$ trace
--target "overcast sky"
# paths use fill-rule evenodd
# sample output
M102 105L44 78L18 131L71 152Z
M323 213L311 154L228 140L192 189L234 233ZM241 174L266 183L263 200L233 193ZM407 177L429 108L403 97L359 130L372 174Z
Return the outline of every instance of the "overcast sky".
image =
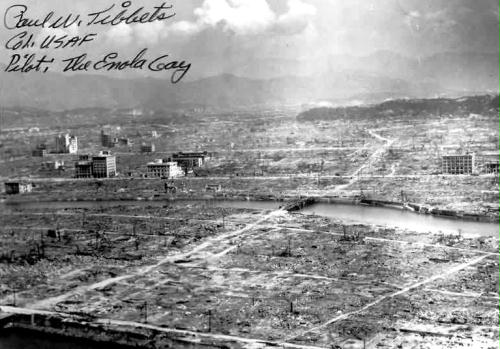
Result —
M448 51L469 52L498 52L499 36L499 5L497 0L171 0L167 3L174 5L176 16L171 20L143 25L125 25L99 28L73 27L65 32L78 35L96 31L99 35L97 41L86 46L85 51L92 56L98 56L108 52L116 51L126 57L145 47L149 48L151 55L168 53L174 58L196 61L196 76L215 71L214 66L222 67L229 62L249 62L270 59L303 60L310 63L331 56L351 55L362 56L381 50L389 50L409 57L420 57ZM35 17L53 10L58 14L78 13L84 16L90 12L108 7L113 2L106 0L25 0L24 4L29 6L29 17ZM147 10L164 2L156 0L133 0L132 9L143 5ZM3 44L18 31L7 30L2 26L0 37ZM23 1L1 0L2 15L9 5L23 3ZM38 30L32 30L38 39L45 34L63 32L44 29L42 33ZM11 53L2 50L0 61L7 62ZM65 50L65 56L82 52ZM118 7L122 1L116 1Z

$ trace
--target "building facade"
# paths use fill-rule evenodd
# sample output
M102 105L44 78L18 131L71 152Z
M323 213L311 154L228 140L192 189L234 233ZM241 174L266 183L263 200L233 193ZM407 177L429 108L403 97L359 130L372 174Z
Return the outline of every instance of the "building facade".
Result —
M153 143L147 144L143 143L141 146L141 153L150 153L155 152L155 145Z
M52 161L42 162L40 170L43 172L48 172L48 173L56 171L64 171L65 165L64 161L60 160L55 160L57 161Z
M5 184L5 190L6 194L11 195L26 193L27 193L32 191L33 185L30 183L9 182L8 182L6 183Z
M43 144L38 144L34 150L32 150L32 156L35 157L44 157L47 153L47 148L46 144L42 143Z
M474 154L468 154L464 155L447 155L442 157L442 174L452 174L456 175L463 174L472 174L474 170Z
M147 178L177 178L183 176L184 172L182 168L178 166L177 162L165 161L161 159L152 162L147 164Z
M35 157L45 157L47 154L47 150L45 149L35 148L37 149L32 150L32 156Z
M105 133L104 130L101 130L101 145L104 147L111 148L115 146L115 141L112 135Z
M483 167L483 172L486 174L499 174L499 162L487 162L489 163L485 163Z
M204 164L208 154L207 152L179 152L172 155L171 161L177 162L182 169L183 169L186 174L196 168L200 167Z
M93 174L92 173L92 161L90 160L90 156L86 155L82 155L78 158L80 159L75 164L75 177L78 178L92 178Z
M55 152L58 153L63 153L76 154L78 150L78 140L76 136L66 134L64 135L60 135L56 137L55 142Z
M133 142L128 138L120 138L117 140L119 145L122 146L129 146L133 145Z
M103 151L97 156L92 156L92 171L93 177L98 178L108 178L116 176L116 157L107 152L108 151Z
M106 151L102 151L99 155L93 156L85 155L81 155L78 160L75 164L75 178L108 178L116 176L116 157L112 155Z

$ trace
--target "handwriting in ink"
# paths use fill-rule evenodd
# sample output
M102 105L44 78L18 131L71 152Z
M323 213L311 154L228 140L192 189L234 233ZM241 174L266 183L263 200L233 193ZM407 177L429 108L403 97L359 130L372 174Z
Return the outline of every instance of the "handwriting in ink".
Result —
M36 28L34 27L45 28L51 28L55 29L60 28L67 28L73 25L81 25L80 15L76 14L69 14L66 16L56 16L52 10L42 18L35 19L27 16L28 7L25 5L12 5L5 10L4 17L4 25L6 29L12 30L27 27Z
M31 71L36 71L45 73L48 71L50 64L54 63L54 58L49 58L45 55L37 60L36 54L32 54L26 54L22 56L19 54L13 54L10 61L8 65L5 69L5 72L16 72L27 73Z
M145 48L139 52L136 56L131 59L125 60L118 60L118 53L114 52L107 54L103 57L95 62L89 59L86 53L62 61L66 64L62 72L79 72L93 70L116 71L120 71L128 69L143 70L144 68L154 72L162 72L171 71L171 82L175 84L182 80L191 67L191 64L184 61L174 61L168 60L169 55L163 55L149 61L146 57L147 49Z
M129 1L125 1L121 4L122 10L118 13L113 15L111 12L115 8L115 4L101 11L98 11L88 14L89 20L86 26L95 25L110 25L114 26L122 23L129 24L139 23L142 24L157 21L163 21L171 18L175 16L175 13L170 13L167 11L172 10L173 6L169 5L167 6L165 2L158 6L153 6L154 12L144 12L144 7L140 7L131 13L129 13L129 8L133 2Z
M98 35L94 33L90 33L82 36L71 36L66 34L60 35L48 35L42 39L38 48L43 49L62 49L78 47L86 43L94 41ZM5 48L9 50L20 50L33 48L37 43L35 42L34 35L29 33L26 31L22 31L9 39L5 44Z

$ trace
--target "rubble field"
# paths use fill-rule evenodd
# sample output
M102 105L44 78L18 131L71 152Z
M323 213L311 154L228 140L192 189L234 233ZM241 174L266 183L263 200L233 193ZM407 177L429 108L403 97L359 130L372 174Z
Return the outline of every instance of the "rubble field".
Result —
M154 325L166 328L305 346L349 348L378 347L455 348L458 343L470 343L473 348L495 348L499 339L498 326L499 288L498 271L498 238L424 234L377 226L350 224L322 217L277 211L220 208L202 204L171 203L164 206L111 207L103 209L26 210L2 213L1 305L13 304L28 308ZM14 227L22 219L24 229ZM26 246L34 246L32 251L26 251Z

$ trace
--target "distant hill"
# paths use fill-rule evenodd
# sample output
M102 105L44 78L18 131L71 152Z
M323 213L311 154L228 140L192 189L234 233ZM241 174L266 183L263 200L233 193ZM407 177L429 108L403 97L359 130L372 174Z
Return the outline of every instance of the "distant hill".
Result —
M264 80L257 80L238 77L228 74L172 85L169 81L151 78L133 79L119 79L97 75L75 75L71 76L55 73L40 74L36 73L21 74L0 72L0 81L5 87L0 94L0 103L5 106L22 106L52 110L62 110L84 108L137 108L157 109L184 108L201 106L226 108L231 107L244 107L285 104L297 105L314 100L337 98L348 98L353 95L376 92L382 92L387 94L398 93L414 96L426 90L401 80L354 73L333 74L328 77L286 77Z
M387 51L381 51L365 57L332 56L318 62L317 67L301 67L302 62L298 60L260 60L257 68L251 61L232 67L230 71L255 78L242 77L231 74L224 74L193 81L187 81L174 85L165 79L149 78L120 79L107 76L86 74L68 75L57 73L6 73L0 64L0 105L5 106L19 106L45 109L54 111L83 108L101 108L120 109L124 108L173 109L200 107L225 108L281 105L286 104L298 105L323 101L328 101L335 105L374 103L390 98L430 98L440 96L448 97L498 92L498 54L492 53L445 53L422 59L409 58Z
M374 105L355 107L321 108L314 108L300 113L297 117L297 121L312 121L342 119L371 118L375 118L395 116L400 117L422 115L435 115L458 114L462 115L475 114L493 114L497 115L499 110L499 96L485 95L481 96L464 97L456 99L442 98L434 99L394 100Z

